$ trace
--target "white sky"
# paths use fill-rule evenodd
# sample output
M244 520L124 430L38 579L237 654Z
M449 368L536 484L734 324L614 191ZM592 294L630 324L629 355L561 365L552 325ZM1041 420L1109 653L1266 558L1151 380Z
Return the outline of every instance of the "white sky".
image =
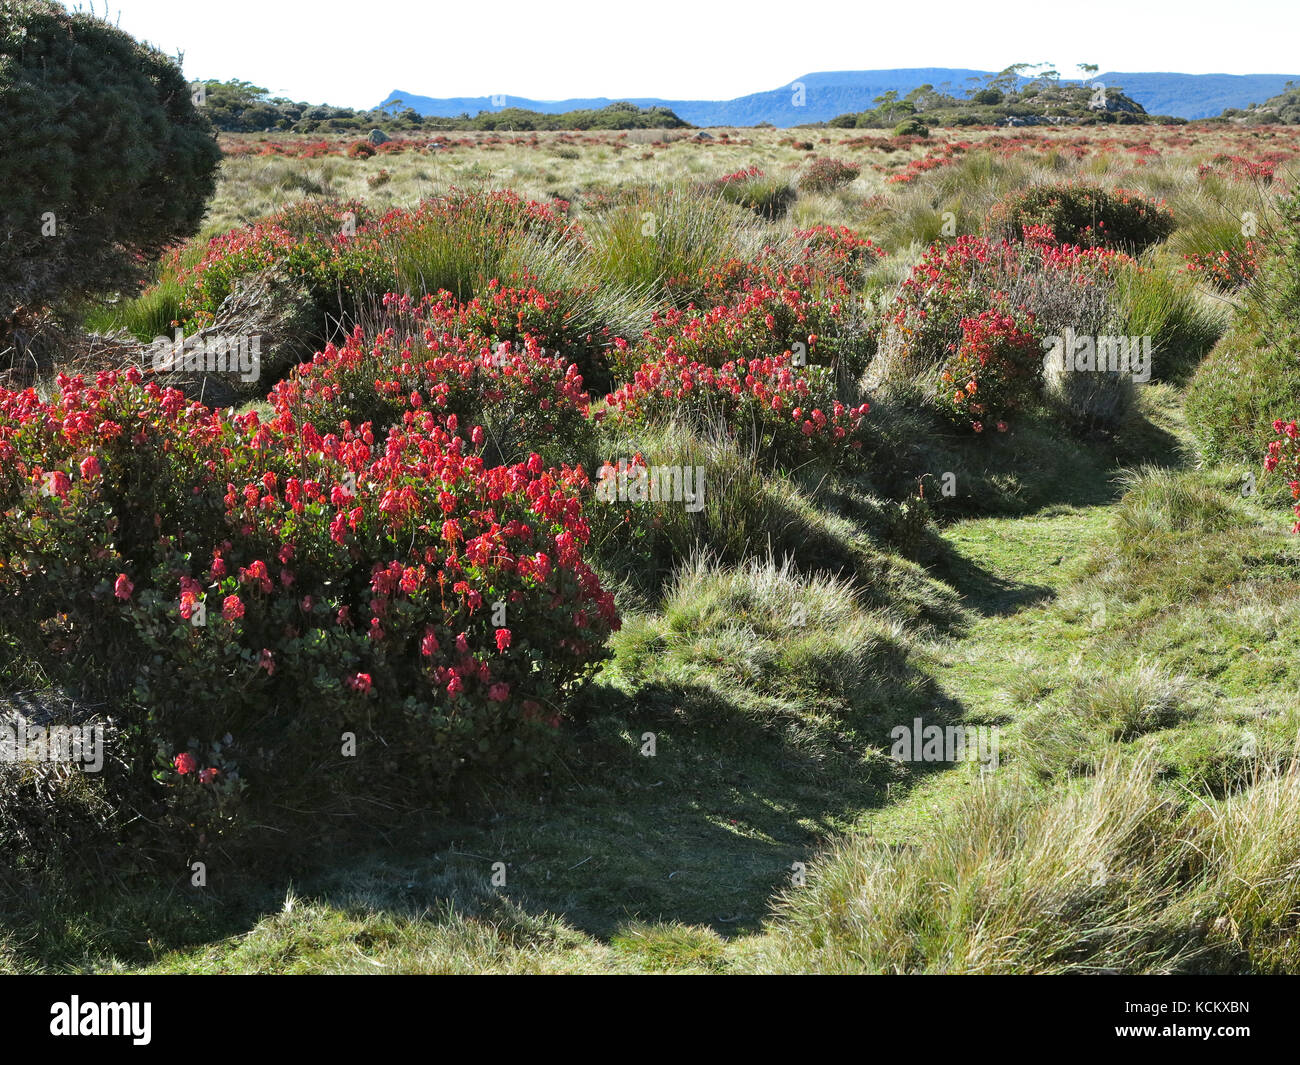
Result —
M999 70L1014 62L1050 62L1066 77L1077 76L1076 62L1097 63L1101 70L1203 73L1300 73L1300 0L949 0L931 0L924 4L874 0L723 0L712 5L702 0L533 0L207 0L108 0L109 17L124 29L172 54L182 50L188 78L243 78L295 100L358 107L376 106L395 88L432 97L507 94L546 100L583 96L721 99L777 88L813 71L936 66Z

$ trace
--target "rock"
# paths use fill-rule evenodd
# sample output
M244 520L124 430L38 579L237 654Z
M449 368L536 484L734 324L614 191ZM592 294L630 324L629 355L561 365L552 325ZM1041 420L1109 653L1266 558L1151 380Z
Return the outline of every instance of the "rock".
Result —
M380 129L376 128L370 131L367 138L370 144L376 146L389 142L391 138Z
M100 346L99 357L119 366L140 365L160 386L180 389L188 398L212 407L234 406L264 396L296 363L310 358L320 345L323 324L313 298L303 286L275 268L240 281L219 308L211 325L190 335L158 338L147 344L127 335L90 338Z

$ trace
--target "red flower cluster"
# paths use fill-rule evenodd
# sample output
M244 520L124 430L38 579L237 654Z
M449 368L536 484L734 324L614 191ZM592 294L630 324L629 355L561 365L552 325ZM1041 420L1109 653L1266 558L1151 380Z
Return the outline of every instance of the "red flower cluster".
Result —
M1197 172L1198 179L1204 180L1212 176L1225 176L1233 180L1266 185L1271 184L1274 178L1277 163L1289 157L1289 153L1279 153L1280 158L1253 160L1241 156L1222 152L1214 155L1210 160L1199 165Z
M1258 241L1244 240L1240 244L1215 252L1185 254L1185 272L1201 278L1220 289L1231 290L1246 285L1257 276L1259 269L1259 257L1262 249Z
M495 299L514 304L512 320L492 315L496 304L458 304L446 292L414 304L408 297L386 296L387 328L371 339L358 327L341 348L331 344L273 388L268 398L279 415L320 424L422 425L433 421L455 434L462 424L471 427L471 439L476 448L485 442L487 425L500 452L518 454L585 437L590 403L581 372L566 356L546 353L537 337L526 331L522 343L497 340L476 330L480 322L507 334L524 316L517 303L526 299L529 307L546 309L547 297L535 291L494 288Z
M723 176L716 181L716 185L727 185L746 181L764 176L764 172L756 164L749 167Z
M1029 397L1042 368L1041 348L1033 328L1033 316L1027 316L1023 325L1013 316L993 309L961 321L962 338L953 356L941 371L938 398L940 408L957 422L967 424L976 432L982 432L987 424L994 424L999 431L1006 431L1006 419Z
M793 367L789 352L780 356L757 359L738 358L715 369L681 354L667 354L640 367L630 383L607 396L608 404L631 421L682 416L703 425L720 416L732 430L759 428L762 449L780 461L797 462L816 451L837 462L862 448L861 430L870 406L848 407L835 398L832 376L822 367Z
M33 391L0 393L0 625L35 645L51 641L51 618L81 635L62 666L74 674L86 658L115 669L145 735L163 740L234 732L253 750L273 751L291 742L323 753L353 721L355 697L368 688L370 729L435 772L448 774L463 761L508 750L525 701L551 704L602 655L605 636L619 624L613 600L581 556L589 535L578 498L589 482L582 470L548 470L536 454L516 464L488 467L459 434L456 419L414 406L384 440L368 425L311 423L282 402L268 423L251 413L228 419L132 372L100 374L93 383L61 376L57 395L47 403ZM492 602L511 612L508 631L490 624ZM64 494L43 490L55 471L71 481ZM211 603L204 625L193 623L198 604ZM148 668L160 654L171 663L165 672ZM91 472L72 481L68 470Z
M1295 420L1285 421L1279 419L1274 421L1273 428L1279 438L1268 444L1264 465L1265 470L1270 473L1281 469L1283 475L1287 476L1293 499L1300 501L1300 427ZM1297 518L1291 529L1292 534L1300 533L1300 502L1297 502L1293 508Z
M178 775L183 776L189 776L196 772L198 765L197 761L193 755L187 752L180 752L173 758L172 763ZM209 767L197 771L197 776L200 783L205 785L214 784L220 775L220 769Z
M1027 227L1022 241L993 241L985 237L963 235L950 244L933 244L902 285L886 320L902 352L937 362L954 350L962 338L963 321L987 311L991 305L1009 313L1020 313L1020 308L1006 308L1006 292L1016 287L1032 286L1036 278L1075 285L1104 284L1119 269L1136 267L1134 259L1121 252L1100 248L1085 248L1055 243L1043 227Z

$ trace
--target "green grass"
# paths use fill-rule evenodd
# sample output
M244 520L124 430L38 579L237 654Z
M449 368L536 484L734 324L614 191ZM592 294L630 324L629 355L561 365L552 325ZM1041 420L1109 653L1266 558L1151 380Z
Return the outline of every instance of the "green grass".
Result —
M653 291L665 297L667 282L683 278L687 283L672 294L683 304L698 293L698 274L703 270L733 258L745 257L756 252L763 232L757 217L718 194L688 187L639 188L630 202L613 206L587 226L592 243L590 256L603 282L631 291Z
M1152 379L1183 384L1226 330L1229 317L1227 305L1222 300L1196 289L1168 259L1156 257L1143 269L1124 271L1117 289L1123 336L1152 337Z

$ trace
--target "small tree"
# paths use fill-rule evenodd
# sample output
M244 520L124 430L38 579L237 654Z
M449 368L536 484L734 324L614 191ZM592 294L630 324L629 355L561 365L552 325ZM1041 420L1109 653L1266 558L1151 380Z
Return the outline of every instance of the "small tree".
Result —
M897 90L889 90L872 100L877 110L882 113L886 122L891 121L895 110L898 106L899 96Z
M73 13L47 0L0 0L0 244L0 336L9 329L20 310L51 306L56 300L122 288L139 278L147 263L169 244L198 230L221 156L207 120L192 103L190 88L173 60L93 15Z

